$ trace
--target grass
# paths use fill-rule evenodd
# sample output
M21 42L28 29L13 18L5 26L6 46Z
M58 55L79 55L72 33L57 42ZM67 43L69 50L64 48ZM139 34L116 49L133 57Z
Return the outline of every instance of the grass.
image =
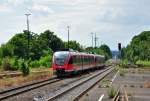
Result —
M120 76L124 77L127 72L126 69L120 68L119 71Z
M43 80L48 78L52 76L53 75L53 71L49 69L49 71L47 68L47 72L45 69L45 72L34 72L36 73L33 72L29 75L25 77L24 76L12 77L14 78L10 77L5 77L2 79L0 79L0 88L4 88L13 87L21 85L24 85L25 83L34 82L38 80Z
M108 90L108 94L109 98L114 98L117 92L117 91L112 85Z
M110 87L110 81L105 79L103 80L102 80L99 86L100 87Z
M126 68L121 64L116 66L116 71L119 71L119 75L121 76L125 76L125 75L127 72L127 68Z
M145 61L139 60L135 63L138 65L142 67L149 68L150 68L150 61Z

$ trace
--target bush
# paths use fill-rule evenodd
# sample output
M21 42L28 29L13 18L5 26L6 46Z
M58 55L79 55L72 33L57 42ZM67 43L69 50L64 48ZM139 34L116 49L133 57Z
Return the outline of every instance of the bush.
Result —
M30 62L30 66L34 68L36 68L40 67L40 64L38 60L37 60Z
M10 44L2 44L0 48L0 57L5 58L3 57L13 56L13 51L14 53L13 49L14 51L14 46Z
M31 67L33 68L37 68L41 66L46 67L51 67L51 65L52 57L49 55L43 57L41 57L40 60L31 61L30 64Z
M52 57L49 55L48 55L44 57L41 57L39 61L40 65L46 67L50 67L51 65Z
M19 69L19 65L18 60L15 56L14 58L10 58L10 63L12 66L12 70L18 70Z
M116 94L117 93L116 89L112 86L108 89L108 94L109 98L113 98Z
M5 70L12 70L12 65L11 65L9 57L7 57L3 59L2 64L2 68Z
M139 60L135 63L139 66L150 67L150 61L143 61Z
M122 60L120 64L120 67L124 68L128 68L128 64L129 64L128 60Z
M7 57L3 58L3 59L4 60L0 59L0 64L3 70L19 70L20 67L18 59L16 57L10 58L11 57Z
M26 63L24 62L22 62L21 66L21 70L23 74L23 76L26 76L30 74L30 70Z
M21 70L22 64L24 61L24 59L20 58L16 61L18 61L18 69Z

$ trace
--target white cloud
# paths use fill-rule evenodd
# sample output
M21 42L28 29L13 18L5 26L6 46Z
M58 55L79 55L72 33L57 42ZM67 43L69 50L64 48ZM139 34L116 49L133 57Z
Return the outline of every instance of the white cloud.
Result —
M26 0L7 0L7 4L10 4L12 6L16 6L23 5Z
M51 8L45 5L35 4L34 4L32 8L33 11L38 11L40 13L45 12L46 13L50 13L50 14L55 12L51 9L49 9Z
M11 9L7 6L3 4L1 5L0 6L0 13L6 13L11 12Z

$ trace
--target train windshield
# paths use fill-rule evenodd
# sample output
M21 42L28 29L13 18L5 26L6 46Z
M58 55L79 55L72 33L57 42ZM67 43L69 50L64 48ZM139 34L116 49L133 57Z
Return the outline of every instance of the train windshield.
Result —
M63 66L64 65L69 53L67 52L56 52L54 55L55 59L56 60L54 60L56 65L61 66Z

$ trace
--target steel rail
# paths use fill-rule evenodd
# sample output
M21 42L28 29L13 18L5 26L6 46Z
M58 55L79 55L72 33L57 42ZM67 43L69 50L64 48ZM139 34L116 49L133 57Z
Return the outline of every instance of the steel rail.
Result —
M81 97L87 92L91 89L99 82L103 79L109 74L112 72L114 72L114 69L112 70L101 78L97 81L91 86L86 89L77 96L75 97L73 101L78 101L80 98Z
M56 77L51 78L46 80L43 80L33 83L22 86L21 86L7 90L3 91L0 92L1 96L0 94L0 101L6 99L20 94L28 91L33 90L40 87L53 83L60 81L62 79L56 79Z
M73 86L72 86L71 87L66 89L66 90L62 91L46 99L46 101L52 101L56 99L59 97L67 93L68 92L80 86L80 85L84 84L92 79L96 78L97 76L102 75L103 73L107 72L108 70L109 72L101 78L99 81L101 80L102 78L104 78L105 76L108 75L111 71L114 70L114 68L112 69L112 68L108 68L96 74L91 76L82 81L81 81ZM98 82L98 81L96 83ZM110 70L110 71L109 70Z
M119 100L120 88L119 88L116 93L113 99L111 100L114 101L118 101Z

